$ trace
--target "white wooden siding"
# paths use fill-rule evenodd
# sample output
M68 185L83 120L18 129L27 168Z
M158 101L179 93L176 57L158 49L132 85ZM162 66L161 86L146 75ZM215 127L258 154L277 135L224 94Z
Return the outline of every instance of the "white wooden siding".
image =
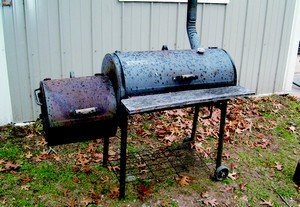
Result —
M105 54L119 50L123 51L146 50L160 50L163 45L168 45L169 49L188 49L189 45L185 29L186 9L186 3L130 2L121 2L117 0L23 0L13 0L13 6L4 8L5 45L9 45L7 55L14 121L27 121L35 119L39 113L39 108L34 104L33 90L38 87L39 81L47 77L54 78L68 77L70 71L74 71L76 76L92 75L100 71L102 60ZM287 54L289 47L296 0L232 0L227 4L216 4L204 3L198 4L198 15L197 26L201 41L201 45L205 47L212 46L222 47L227 50L236 64L240 85L250 88L260 94L284 91L284 79L287 62Z

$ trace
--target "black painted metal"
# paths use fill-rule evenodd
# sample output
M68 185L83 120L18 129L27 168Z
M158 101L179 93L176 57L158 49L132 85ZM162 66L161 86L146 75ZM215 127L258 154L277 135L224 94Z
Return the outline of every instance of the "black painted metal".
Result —
M197 128L198 119L199 115L199 111L200 107L201 106L197 105L194 107L194 112L193 123L191 135L190 139L192 140L190 141L194 141Z
M105 137L104 137L103 152L103 166L106 167L107 167L108 159L109 143L109 137L107 136Z
M197 34L196 26L197 12L197 0L188 0L187 13L187 23L186 21L187 32L191 48L192 49L196 49L200 48L200 40Z
M300 161L299 159L293 178L293 181L298 185L300 186Z
M122 110L120 121L121 135L121 141L120 160L120 193L119 197L120 199L124 199L125 198L125 194L126 176L126 157L127 139L127 135L128 121L128 117L126 112Z
M122 112L120 116L122 120L121 129L121 153L120 176L120 199L126 198L125 197L126 162L127 122L127 116L134 114L147 113L151 112L191 106L195 106L195 111L191 138L187 141L191 141L194 139L197 127L198 116L200 107L209 105L219 107L221 111L221 116L220 120L218 144L216 164L217 168L221 165L225 126L227 103L228 99L239 96L246 96L254 94L247 89L239 86L232 86L228 87L197 90L182 91L164 94L159 94L134 97L122 100L121 103Z
M123 98L143 95L195 89L228 86L236 85L237 78L235 67L229 55L223 49L207 49L204 54L200 54L195 50L173 50L155 51L133 52L116 52L112 54L107 54L104 59L102 66L102 72L110 77L114 86L118 102Z
M216 165L216 169L221 166L222 162L222 155L223 147L224 137L225 127L226 117L227 105L227 101L223 101L221 102L219 107L221 111L220 123L219 132L219 136L217 152Z

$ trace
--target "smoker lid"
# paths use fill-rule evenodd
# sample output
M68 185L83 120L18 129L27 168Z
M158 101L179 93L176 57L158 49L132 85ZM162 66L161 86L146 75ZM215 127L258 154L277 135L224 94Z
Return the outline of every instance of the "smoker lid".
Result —
M229 55L224 50L215 48L211 49L207 48L203 54L199 54L196 50L175 50L153 51L127 52L118 52L114 53L118 58L123 74L126 96L133 96L183 90L229 86L236 85L236 69ZM188 77L187 80L180 80L181 77ZM175 80L178 76L179 80Z
M46 112L48 116L49 127L57 127L70 125L78 123L91 122L114 119L116 115L116 101L112 85L108 77L103 75L86 77L71 78L56 80L46 80L41 82L41 86L45 98Z

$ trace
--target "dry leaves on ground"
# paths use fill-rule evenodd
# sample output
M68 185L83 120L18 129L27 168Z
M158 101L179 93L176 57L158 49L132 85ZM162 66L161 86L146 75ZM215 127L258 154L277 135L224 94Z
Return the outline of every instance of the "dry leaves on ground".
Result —
M181 175L177 178L176 179L177 183L181 186L186 186L190 184L192 180L189 176Z

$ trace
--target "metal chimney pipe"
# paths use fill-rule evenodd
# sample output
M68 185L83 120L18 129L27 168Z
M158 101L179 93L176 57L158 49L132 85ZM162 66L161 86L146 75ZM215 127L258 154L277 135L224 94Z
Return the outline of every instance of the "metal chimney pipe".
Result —
M200 48L200 40L197 34L196 28L197 10L197 0L188 0L187 11L187 22L186 24L187 32L191 48L192 49L196 49Z

